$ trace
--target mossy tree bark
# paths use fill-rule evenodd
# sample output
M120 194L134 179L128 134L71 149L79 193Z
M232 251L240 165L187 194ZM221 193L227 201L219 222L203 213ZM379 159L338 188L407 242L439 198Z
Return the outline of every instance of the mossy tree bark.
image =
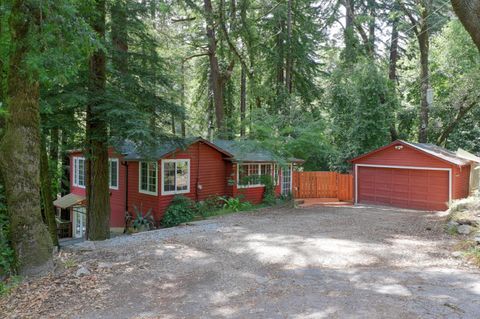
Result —
M104 112L104 99L106 76L106 56L103 50L99 49L90 56L89 85L89 89L90 99L87 106L86 132L87 136L87 174L86 178L87 204L87 238L91 240L104 240L109 238L110 232L109 226L110 220L109 166L108 157L108 129ZM96 8L95 13L91 18L91 25L101 39L105 39L105 26L106 4L105 0L97 0L95 3Z
M44 216L48 229L53 244L58 247L59 245L55 215L55 209L53 204L52 185L52 181L49 169L48 158L45 143L42 143L40 153L40 169L41 191L43 206Z
M18 272L22 275L39 275L51 270L53 266L52 257L52 242L41 216L40 181L40 168L39 164L40 148L39 85L35 75L29 69L27 62L27 56L32 50L34 33L37 28L39 13L35 1L15 0L12 5L10 20L11 44L9 59L6 96L8 116L4 135L0 147L0 166L5 186L9 214L11 226L11 241L16 254Z

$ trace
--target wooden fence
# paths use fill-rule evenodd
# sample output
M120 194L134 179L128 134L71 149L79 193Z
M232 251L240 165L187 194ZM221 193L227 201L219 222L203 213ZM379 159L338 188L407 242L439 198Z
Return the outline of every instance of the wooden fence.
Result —
M353 201L353 176L349 174L342 174L335 172L294 172L293 177L293 194L295 198L328 198L337 199L341 201Z

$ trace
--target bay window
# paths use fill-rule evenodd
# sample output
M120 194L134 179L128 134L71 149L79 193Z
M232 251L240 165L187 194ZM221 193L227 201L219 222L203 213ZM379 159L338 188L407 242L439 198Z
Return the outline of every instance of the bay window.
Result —
M262 181L262 176L270 176L275 186L277 184L278 174L276 171L276 165L269 163L261 163L259 164L238 164L238 171L237 186L241 188L252 187L263 186Z

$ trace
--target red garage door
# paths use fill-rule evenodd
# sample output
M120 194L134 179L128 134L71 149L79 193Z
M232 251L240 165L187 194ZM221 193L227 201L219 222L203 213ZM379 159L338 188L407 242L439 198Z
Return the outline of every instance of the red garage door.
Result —
M368 203L424 210L446 210L449 197L449 172L441 170L398 169L394 168L365 167L358 167L358 175L357 179L358 187L358 203Z

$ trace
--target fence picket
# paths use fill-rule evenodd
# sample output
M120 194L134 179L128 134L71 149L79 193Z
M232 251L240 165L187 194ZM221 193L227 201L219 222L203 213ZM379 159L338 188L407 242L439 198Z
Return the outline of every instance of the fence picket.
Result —
M353 201L353 176L349 174L342 174L335 172L325 172L317 171L315 172L294 172L293 177L293 194L295 198L337 198L341 201Z

